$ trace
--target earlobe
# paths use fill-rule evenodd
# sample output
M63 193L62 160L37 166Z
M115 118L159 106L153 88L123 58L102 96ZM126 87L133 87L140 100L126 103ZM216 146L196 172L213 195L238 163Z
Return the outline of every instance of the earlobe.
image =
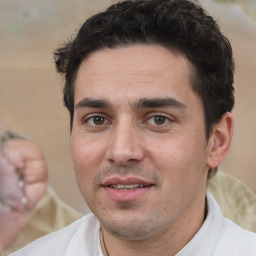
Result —
M221 120L216 124L213 127L211 135L209 139L208 146L209 151L207 164L209 168L213 168L217 167L224 159L229 150L231 143L233 131L233 116L230 112L226 112L223 116Z

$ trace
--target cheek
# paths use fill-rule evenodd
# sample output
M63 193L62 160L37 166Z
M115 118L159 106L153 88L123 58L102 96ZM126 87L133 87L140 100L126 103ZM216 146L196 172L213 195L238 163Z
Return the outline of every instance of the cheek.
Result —
M189 156L188 155L186 142L183 138L179 138L177 137L175 138L165 139L161 141L156 141L152 143L154 143L154 147L150 147L150 149L148 150L150 158L157 164L160 169L164 169L168 168L172 169L176 169L179 167L181 167Z
M87 184L93 180L94 176L96 176L97 172L102 166L104 159L105 154L104 149L102 145L103 144L96 140L91 140L86 137L80 136L75 136L75 133L71 139L71 156L76 177L79 184Z
M72 160L73 160L74 164L79 166L80 167L87 165L93 162L95 158L99 156L101 149L100 145L99 145L98 141L94 140L91 139L84 135L81 132L77 134L76 133L72 134L70 147Z
M75 173L76 181L79 189L87 204L90 203L91 194L93 181L95 173L95 168L93 159L92 155L87 148L88 147L83 147L76 143L71 143L71 155L73 164L73 168Z
M175 138L171 138L170 140L166 139L154 147L151 147L149 151L149 155L153 162L155 167L159 174L169 178L171 183L184 178L185 175L187 181L189 176L193 179L196 175L196 172L200 172L206 164L206 150L204 145L205 141L198 139L199 140L193 139L193 136L183 137L185 136L175 136Z

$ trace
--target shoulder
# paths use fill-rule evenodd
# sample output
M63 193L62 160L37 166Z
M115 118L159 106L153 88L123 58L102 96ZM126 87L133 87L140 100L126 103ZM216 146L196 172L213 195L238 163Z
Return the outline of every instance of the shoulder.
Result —
M81 237L81 233L83 233L83 238L88 234L93 233L97 225L97 219L91 214L90 214L72 223L68 226L60 230L50 234L42 237L33 242L22 249L10 255L11 256L30 256L34 255L41 256L49 255L56 256L64 256L67 250L71 245L74 237L77 237L79 232L79 237Z
M219 238L216 248L214 252L214 255L227 255L238 256L242 255L251 256L255 256L256 254L256 234L252 232L243 229L231 221L225 218L224 217L223 229Z

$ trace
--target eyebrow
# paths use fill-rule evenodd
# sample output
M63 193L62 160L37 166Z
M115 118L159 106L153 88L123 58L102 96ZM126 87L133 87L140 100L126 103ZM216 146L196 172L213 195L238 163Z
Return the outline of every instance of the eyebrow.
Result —
M132 104L132 107L135 109L151 108L170 107L178 109L182 109L186 108L186 105L175 99L170 97L167 97L163 98L143 98ZM75 109L90 108L112 108L112 106L110 102L104 99L98 99L88 98L86 97L80 101L75 105Z
M79 109L88 107L91 108L110 108L111 104L107 101L103 99L84 98L75 105L75 109Z
M186 105L177 100L173 98L167 97L163 98L144 98L135 103L135 108L139 109L144 108L153 108L166 107L170 107L178 109L182 109L186 108Z

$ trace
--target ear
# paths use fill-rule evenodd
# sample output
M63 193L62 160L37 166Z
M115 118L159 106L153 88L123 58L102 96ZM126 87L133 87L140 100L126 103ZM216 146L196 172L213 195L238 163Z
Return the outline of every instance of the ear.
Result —
M229 150L231 143L233 131L233 123L234 125L233 115L229 112L228 112L223 115L222 119L218 123L214 125L211 135L208 142L208 153L209 151L207 164L209 168L214 168L220 165L220 164L224 159Z

